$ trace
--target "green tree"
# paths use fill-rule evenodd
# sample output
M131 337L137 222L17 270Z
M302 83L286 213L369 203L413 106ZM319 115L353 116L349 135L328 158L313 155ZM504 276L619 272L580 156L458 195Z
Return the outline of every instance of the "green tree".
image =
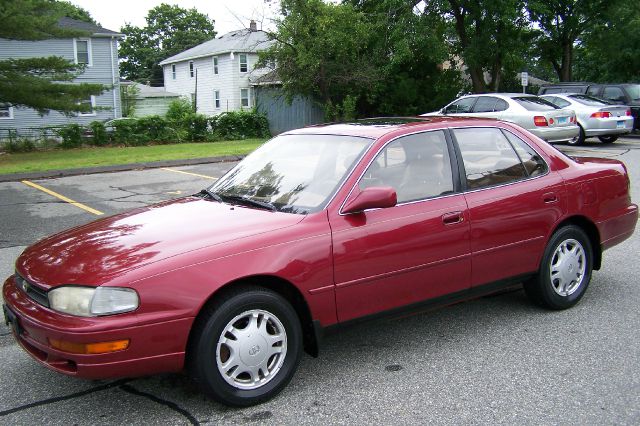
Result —
M606 9L605 20L589 30L576 50L575 77L580 80L599 82L640 82L640 20L640 3L618 3Z
M0 102L8 103L16 107L24 107L36 109L41 113L46 113L51 109L67 114L89 111L90 106L81 102L93 95L99 95L107 88L102 85L84 83L76 84L71 82L84 70L82 66L74 64L60 56L20 59L9 59L0 61ZM10 0L0 0L0 38L12 40L42 40L50 38L61 38L87 35L78 31L60 28L57 23L60 18L70 13L71 4L65 3L60 8L60 3L48 0L22 0L18 2Z
M416 14L412 3L404 0L348 0L341 4L326 3L320 0L284 0L280 2L282 17L277 24L277 30L269 35L276 43L261 54L260 65L276 63L278 76L289 99L296 95L305 95L317 101L325 109L326 119L350 119L354 116L389 115L408 115L426 111L444 102L437 99L437 87L445 86L442 72L438 66L447 58L444 40L437 21L426 15Z
M592 29L600 26L606 23L605 11L616 4L617 0L529 0L527 6L532 24L541 30L536 44L542 60L551 64L560 81L572 81L573 75L572 73L576 46L580 44L584 35Z
M501 90L505 74L513 75L522 68L524 53L532 34L527 30L528 22L524 13L524 4L522 0L437 0L428 3L424 13L440 15L450 24L450 42L454 53L461 61L471 80L473 92L478 93Z
M120 31L126 36L120 44L119 52L121 60L120 67L123 76L132 80L159 86L163 85L163 77L162 68L157 64L162 60L209 40L215 37L214 22L206 15L199 12L194 8L186 9L173 5L162 4L150 10L146 17L146 26L141 28L127 24Z

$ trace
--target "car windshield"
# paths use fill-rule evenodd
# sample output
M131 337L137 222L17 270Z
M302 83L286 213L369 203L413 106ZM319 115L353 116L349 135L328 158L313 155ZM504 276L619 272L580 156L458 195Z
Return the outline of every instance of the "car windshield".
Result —
M210 193L221 201L244 204L290 213L305 214L321 210L331 198L373 139L352 136L295 134L279 136L271 140L248 156L209 189Z
M572 94L567 96L568 97L584 105L591 106L595 106L599 107L606 106L610 104L610 102L597 98L588 95L576 94Z
M546 100L539 97L531 96L523 96L519 97L515 97L512 99L529 111L545 111L554 110L559 108L550 102Z
M630 97L634 100L640 100L640 84L633 84L631 85L626 85L625 87Z

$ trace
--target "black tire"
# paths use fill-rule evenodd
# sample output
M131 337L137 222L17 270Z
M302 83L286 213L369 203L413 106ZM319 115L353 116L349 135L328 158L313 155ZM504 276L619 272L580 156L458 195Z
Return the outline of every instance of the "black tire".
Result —
M568 225L557 230L552 236L546 247L537 275L523 284L527 295L533 302L544 308L556 310L566 309L575 305L583 296L590 282L593 265L593 250L589 239L581 228L573 225ZM570 280L563 280L560 274L552 278L551 267L553 263L558 264L559 257L556 257L556 251L564 244L566 248L573 248L579 245L582 249L583 255L584 271L571 287L563 294L560 283L565 282L575 282ZM571 262L565 270L569 271L581 268L582 263L572 257Z
M602 143L609 144L615 142L618 138L618 136L599 136L598 138Z
M581 125L577 125L579 126L579 135L577 140L574 145L580 145L584 144L586 137L583 127Z
M218 402L230 406L243 407L261 403L277 395L291 380L300 360L303 348L301 324L295 310L286 299L274 292L257 286L243 286L224 295L204 309L197 319L193 329L187 355L189 373L205 392ZM275 317L286 333L284 346L286 351L282 362L271 378L253 389L239 388L237 383L233 385L228 382L235 380L229 376L224 377L218 366L222 356L224 343L218 344L223 335L228 336L227 327L232 320L251 311L261 311ZM248 346L244 345L241 352L243 357L255 356L250 352L256 348L261 351L258 344L245 351ZM247 334L237 340L240 347L244 344ZM266 363L271 364L271 356L264 358ZM240 380L245 373L241 373L236 380ZM228 355L231 359L231 350L227 350ZM241 370L241 366L235 370Z

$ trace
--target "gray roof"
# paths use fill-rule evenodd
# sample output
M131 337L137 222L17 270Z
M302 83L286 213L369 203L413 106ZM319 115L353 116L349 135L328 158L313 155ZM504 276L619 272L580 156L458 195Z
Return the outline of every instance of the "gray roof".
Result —
M131 85L139 90L139 91L135 98L145 98L168 97L180 97L180 95L172 92L167 92L164 87L154 87L138 83L134 83Z
M58 22L58 24L61 28L85 31L92 34L94 36L122 37L123 34L107 29L106 29L94 24L66 17L62 17Z
M247 29L233 31L208 41L161 61L159 65L162 65L189 60L231 52L254 53L260 50L266 49L272 45L274 41L269 40L266 32L260 30L254 31Z

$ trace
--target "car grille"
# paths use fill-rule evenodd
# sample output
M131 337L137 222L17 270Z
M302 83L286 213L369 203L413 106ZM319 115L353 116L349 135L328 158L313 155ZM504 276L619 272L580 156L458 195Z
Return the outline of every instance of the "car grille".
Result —
M29 282L26 280L16 272L15 277L15 282L17 287L24 292L31 299L37 303L44 306L49 307L49 300L46 291Z

